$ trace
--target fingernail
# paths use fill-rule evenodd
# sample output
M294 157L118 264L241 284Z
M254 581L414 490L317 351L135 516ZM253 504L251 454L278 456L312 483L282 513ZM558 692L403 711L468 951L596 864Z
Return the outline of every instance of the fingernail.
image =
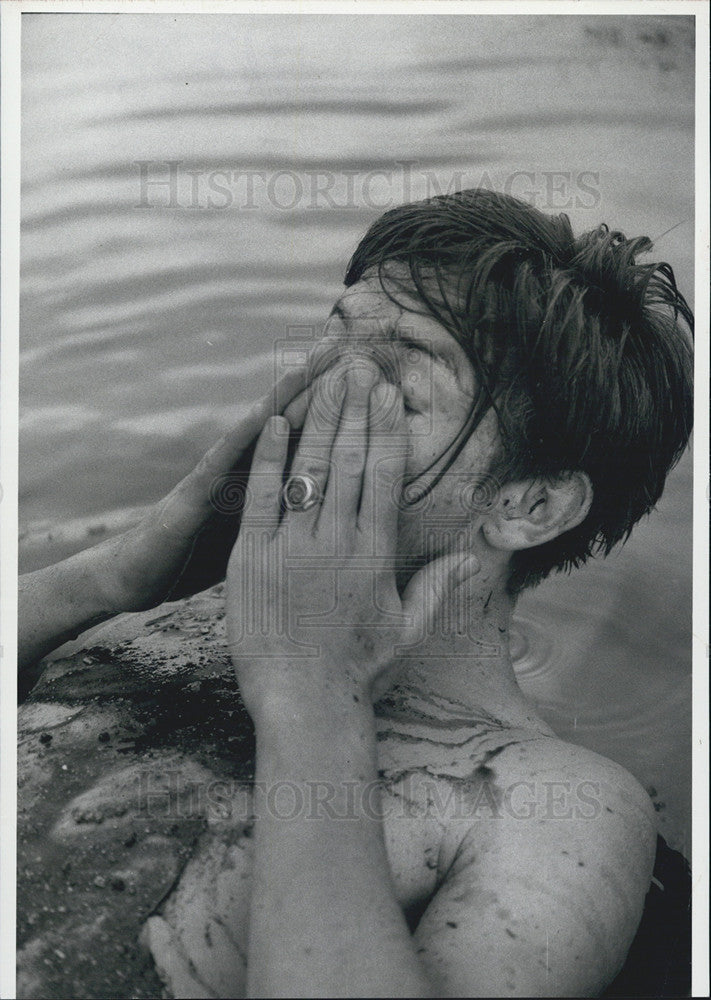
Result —
M284 416L279 415L271 417L271 429L274 436L282 436L289 433L291 428L288 420Z
M401 393L390 382L380 382L373 389L371 393L372 405L382 411L383 421L391 429L397 424L401 417L403 410L403 401Z
M380 369L375 365L367 360L354 363L349 369L348 374L349 383L355 388L370 389L380 381L381 377Z

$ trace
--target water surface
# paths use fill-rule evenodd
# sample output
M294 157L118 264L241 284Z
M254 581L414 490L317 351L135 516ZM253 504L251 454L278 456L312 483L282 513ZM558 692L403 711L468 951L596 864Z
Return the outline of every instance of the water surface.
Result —
M74 523L73 545L87 544L92 526L121 522L121 511L160 497L269 381L274 340L318 333L339 290L346 262L366 226L388 206L455 187L502 187L549 210L566 209L578 230L606 221L632 235L659 237L657 256L672 262L684 293L693 287L693 42L691 17L615 17L78 15L24 14L23 19L21 437L21 529L27 529L24 566L53 561L61 550L35 526ZM676 847L689 848L691 462L687 455L671 478L658 510L619 554L568 577L552 579L520 603L517 651L522 682L560 734L620 760L654 793L662 829Z

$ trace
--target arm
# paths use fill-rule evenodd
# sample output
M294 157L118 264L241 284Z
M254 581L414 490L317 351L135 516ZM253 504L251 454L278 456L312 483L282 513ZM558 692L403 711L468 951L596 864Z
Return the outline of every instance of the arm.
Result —
M371 398L371 410L390 415L376 428L368 426L368 388L349 378L342 412L330 415L331 425L318 434L314 412L309 411L293 469L319 478L324 502L307 511L289 512L280 520L280 492L285 456L278 423L268 423L257 446L249 484L259 501L245 518L228 570L228 635L242 696L255 724L257 740L257 788L254 877L251 901L247 988L250 996L438 996L437 981L421 962L394 893L378 809L376 743L370 684L401 644L419 637L417 615L432 601L402 600L396 591L393 560L398 513L392 493L403 472L406 440L402 396L391 386L377 385ZM460 554L429 565L425 579L433 594L441 592L462 561ZM243 602L246 574L259 602ZM276 797L279 789L287 794L285 805ZM292 573L285 553L297 560Z
M98 624L118 613L122 609L112 606L110 597L102 592L102 576L98 569L97 549L88 549L52 566L21 576L19 580L18 609L18 681L21 694L25 694L34 679L32 667L49 652L93 625Z
M20 688L28 686L32 666L50 651L86 629L119 613L149 609L170 597L175 598L199 591L224 577L228 555L239 526L240 514L218 509L215 503L215 488L223 478L240 469L245 480L251 446L270 414L286 407L295 425L302 421L306 406L304 387L306 369L298 369L284 377L273 391L253 406L236 427L217 442L194 469L132 529L56 564L19 578L18 616L18 661Z
M270 712L258 723L256 784L261 793L257 806L255 867L250 914L248 966L248 995L293 997L382 996L431 997L440 995L420 958L394 894L378 805L375 727L369 699L355 705L351 691L333 687L325 699L323 689L309 692L278 719ZM270 789L283 789L281 799L269 794ZM295 818L281 818L298 808Z

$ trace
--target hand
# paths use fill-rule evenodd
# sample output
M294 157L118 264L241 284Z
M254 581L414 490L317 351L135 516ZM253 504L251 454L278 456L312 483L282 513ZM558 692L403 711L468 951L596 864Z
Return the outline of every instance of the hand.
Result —
M106 598L107 607L116 612L147 610L166 600L188 596L224 579L229 553L239 530L241 515L240 502L255 441L265 422L273 413L286 410L296 427L302 421L308 404L306 382L307 370L305 366L288 373L271 392L257 402L232 430L227 433L209 450L198 464L164 499L153 505L138 525L92 550L96 578Z
M418 641L451 587L472 572L472 559L459 553L442 557L415 574L401 598L396 585L399 486L404 475L408 436L401 392L382 380L373 365L375 381L365 379L366 362L342 379L335 370L330 373L330 392L315 392L291 471L312 476L319 485L322 501L306 511L282 511L281 498L289 425L282 416L268 420L257 444L249 479L251 501L244 514L240 534L229 561L227 611L229 642L243 698L254 718L304 698L323 697L329 689L367 701L373 681L402 647Z

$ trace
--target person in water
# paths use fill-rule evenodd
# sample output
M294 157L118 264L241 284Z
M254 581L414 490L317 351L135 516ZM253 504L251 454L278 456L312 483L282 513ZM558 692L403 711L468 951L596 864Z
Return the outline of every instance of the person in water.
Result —
M389 210L366 233L347 269L344 287L308 366L285 377L136 528L20 580L20 679L29 690L39 660L71 635L120 612L145 610L226 579L227 638L242 699L255 727L254 831L243 871L224 870L222 878L243 879L246 934L236 945L234 989L252 996L595 996L620 974L638 929L653 873L657 839L654 809L646 792L622 766L558 738L519 689L512 666L508 635L517 596L557 570L568 570L622 542L661 496L667 475L687 445L692 423L692 315L667 264L637 263L652 244L602 227L576 238L565 215L550 217L512 197L469 190ZM213 486L222 476L248 472L248 503L229 519L215 511ZM269 790L279 786L304 808L269 809ZM228 995L202 985L196 972L190 996Z

